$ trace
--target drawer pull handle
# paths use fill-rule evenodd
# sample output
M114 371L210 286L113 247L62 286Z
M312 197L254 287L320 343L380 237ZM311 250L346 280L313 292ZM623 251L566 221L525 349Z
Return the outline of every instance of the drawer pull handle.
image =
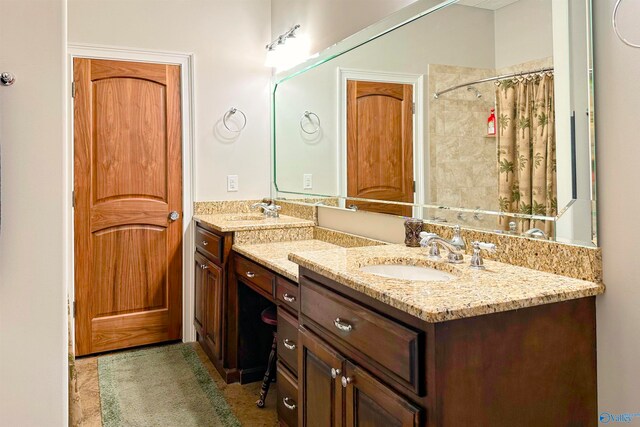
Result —
M341 369L331 368L331 376L334 380L335 379L341 374Z
M200 267L202 270L206 270L208 267L207 265L203 264L201 264Z
M283 295L283 299L287 302L292 303L296 300L295 296L289 295L288 293L284 293Z
M341 381L343 388L346 388L348 385L353 383L353 379L351 377L347 377L343 376L341 380Z
M343 321L339 318L335 318L334 323L335 327L340 330L346 332L350 332L352 329L352 325Z
M296 348L296 344L288 339L284 339L283 341L283 345L289 350L295 350Z
M284 397L283 399L283 403L286 408L290 410L295 410L296 408L296 406L295 401L288 397ZM291 402L293 403L288 403Z
M246 275L249 278L253 278L255 277L255 273L250 271L248 271L247 270Z
M202 243L203 246L207 246L208 244L209 243L205 240L203 240Z

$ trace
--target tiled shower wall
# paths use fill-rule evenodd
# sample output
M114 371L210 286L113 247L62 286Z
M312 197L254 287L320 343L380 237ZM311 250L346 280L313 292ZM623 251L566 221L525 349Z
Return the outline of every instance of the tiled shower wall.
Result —
M478 208L484 210L498 210L497 190L496 137L487 137L487 120L495 103L495 85L490 82L472 85L476 90L463 88L441 95L436 99L430 96L429 105L429 134L428 165L429 187L426 199L428 203L452 207ZM431 64L428 69L429 94L466 82L493 76L496 70ZM476 218L470 213L466 213L459 217L457 213L430 212L428 217L435 216L456 222L478 227L485 227L495 223L495 218L481 215Z
M429 185L425 197L426 203L443 206L494 211L498 211L498 197L497 142L496 138L487 136L487 121L491 109L495 107L495 82L486 82L472 85L479 92L462 88L440 95L437 100L430 95L428 107L428 169L426 173ZM498 69L487 69L431 64L428 70L428 86L430 94L456 85L475 80L514 72L533 70L553 65L553 59L549 57ZM438 218L475 228L492 229L497 223L497 216L470 212L461 213L431 209L427 209L424 217L429 219Z

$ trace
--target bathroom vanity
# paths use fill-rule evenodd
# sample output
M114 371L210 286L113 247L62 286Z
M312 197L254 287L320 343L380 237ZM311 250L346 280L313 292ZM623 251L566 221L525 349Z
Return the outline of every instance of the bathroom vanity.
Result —
M300 308L298 370L299 425L460 426L566 426L570 425L593 426L597 425L595 329L595 297L588 297L489 314L481 314L436 322L423 320L436 313L421 312L420 318L383 301L388 295L381 294L374 298L305 267L300 268ZM442 319L461 316L463 311L451 312L443 311L436 314ZM598 292L595 288L585 291L585 295Z
M427 249L368 242L347 245L317 237L321 229L304 220L288 229L265 229L265 220L246 220L244 233L236 220L231 232L217 220L196 218L196 313L194 321L199 341L226 382L250 382L262 379L271 345L271 331L259 321L259 312L270 304L278 305L277 369L275 390L281 426L393 426L509 426L572 425L591 426L597 424L595 296L605 291L601 284L486 260L486 270L469 269L469 254L457 265L427 259ZM440 272L444 279L416 281L372 275L370 266L412 266ZM298 219L285 219L281 222L294 224Z

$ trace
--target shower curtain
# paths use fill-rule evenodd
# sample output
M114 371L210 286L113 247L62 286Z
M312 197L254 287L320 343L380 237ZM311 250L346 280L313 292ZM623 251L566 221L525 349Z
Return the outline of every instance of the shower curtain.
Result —
M533 77L504 80L499 82L496 93L498 131L497 136L499 182L499 205L501 211L548 216L556 216L557 210L556 153L554 115L554 85L553 74L544 74ZM540 228L550 237L554 235L553 222L503 217L498 220L502 229L509 229L508 222L516 221L518 231L523 232L531 228Z

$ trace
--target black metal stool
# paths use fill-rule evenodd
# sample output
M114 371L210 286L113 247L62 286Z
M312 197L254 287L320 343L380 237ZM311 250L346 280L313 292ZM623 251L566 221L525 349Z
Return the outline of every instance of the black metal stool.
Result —
M265 400L271 383L275 377L276 370L277 350L277 315L276 306L271 306L262 311L261 316L261 320L266 324L274 327L273 334L273 342L268 362L267 369L264 375L259 398L256 402L256 404L259 408L263 408L265 405Z

